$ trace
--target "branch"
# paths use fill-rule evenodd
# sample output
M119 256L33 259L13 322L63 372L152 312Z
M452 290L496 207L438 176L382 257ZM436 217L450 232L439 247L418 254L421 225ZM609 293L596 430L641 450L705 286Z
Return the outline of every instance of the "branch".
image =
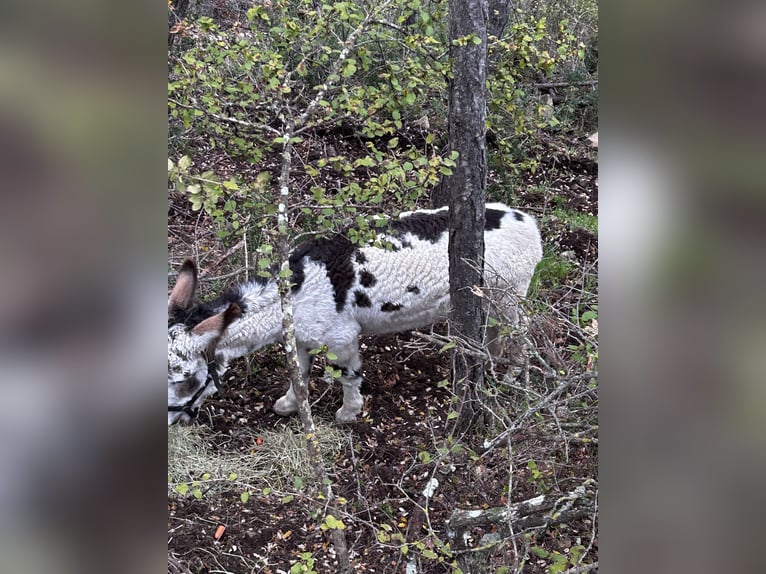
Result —
M598 78L593 80L587 80L576 82L559 82L537 83L533 84L533 87L545 89L546 88L566 87L577 86L582 86L597 85L599 82Z
M168 101L182 108L200 111L211 117L219 120L225 122L233 123L238 125L256 130L261 130L276 134L281 133L277 129L265 124L257 124L236 118L235 117L225 116L215 113L213 113L199 107L188 105L168 97Z
M180 562L176 556L172 553L168 553L168 574L191 574L191 572L187 566Z
M593 570L598 570L598 561L595 562L590 564L576 566L571 568L561 573L563 574L579 574Z
M510 537L512 528L514 537L518 537L526 530L551 526L555 524L571 522L593 514L595 506L597 483L592 479L587 479L582 484L564 496L552 495L543 495L507 506L490 508L485 510L455 510L447 521L447 533L452 543L452 547L459 552L483 550L500 542L497 536ZM475 541L479 546L470 546L474 540L473 529L479 529L483 532L496 529L492 536L486 534Z
M343 47L336 61L327 77L338 76L343 64L348 57L355 44L357 38L368 26L373 21L375 16L381 11L388 7L392 0L386 0L373 11L369 13L361 23L349 35L343 43ZM320 88L313 100L311 101L295 123L296 128L292 135L300 133L307 121L314 112L320 101L324 99L325 95L334 84L334 82L325 82Z

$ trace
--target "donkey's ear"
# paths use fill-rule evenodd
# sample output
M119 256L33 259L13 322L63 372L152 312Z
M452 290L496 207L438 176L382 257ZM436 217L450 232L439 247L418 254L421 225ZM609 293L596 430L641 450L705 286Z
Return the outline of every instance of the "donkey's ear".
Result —
M228 326L232 322L241 316L242 312L241 308L235 303L231 303L224 311L208 318L202 321L192 328L191 332L196 335L209 335L220 336Z
M185 260L180 268L176 283L170 295L168 303L168 308L179 307L182 309L186 309L190 307L192 303L196 289L198 280L197 268L193 260L189 258Z

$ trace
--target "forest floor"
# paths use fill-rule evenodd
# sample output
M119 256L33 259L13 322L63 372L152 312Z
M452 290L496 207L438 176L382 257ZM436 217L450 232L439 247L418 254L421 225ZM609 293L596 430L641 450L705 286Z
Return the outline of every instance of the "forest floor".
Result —
M598 480L598 391L593 378L569 387L554 407L536 414L502 446L482 453L478 442L450 440L454 396L451 383L449 355L413 332L363 340L365 406L357 424L337 426L332 418L341 401L341 392L324 378L321 364L315 365L311 385L314 417L325 436L322 451L336 494L343 499L341 520L356 571L375 573L452 573L446 523L454 510L499 507L543 494L568 493L587 480ZM169 572L267 574L295 571L336 573L337 565L329 531L321 527L324 514L302 446L298 420L277 416L270 408L284 391L288 377L282 348L274 345L237 362L228 374L224 392L207 401L194 424L169 429L168 544ZM547 251L533 295L536 313L530 322L530 339L549 366L575 377L592 368L597 352L597 322L589 321L584 330L573 328L573 313L597 308L597 153L581 138L559 136L540 143L546 148L536 172L521 173L513 183L515 205L538 217ZM553 566L572 567L582 554L584 565L598 560L597 514L566 523L541 527L495 548L490 561L493 572L504 572L524 559L523 572L545 572ZM189 254L188 246L203 239L209 224L183 204L183 197L169 202L169 258L172 269ZM502 432L503 424L529 407L530 397L519 396L487 431L487 439ZM533 369L531 379L539 397L553 391L561 380L535 376ZM211 240L205 251L213 262L226 252ZM435 476L439 483L432 497L423 500L423 488ZM501 381L509 367L499 364L496 373ZM573 334L590 333L587 344Z

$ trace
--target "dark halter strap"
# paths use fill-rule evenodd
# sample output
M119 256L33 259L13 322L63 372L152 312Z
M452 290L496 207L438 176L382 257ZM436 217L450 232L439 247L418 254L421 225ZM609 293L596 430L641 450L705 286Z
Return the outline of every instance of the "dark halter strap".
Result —
M208 387L211 381L212 381L218 392L221 392L221 388L216 359L214 357L207 362L208 372L205 384L201 386L187 402L183 405L168 406L168 412L182 412L186 414L191 418L195 418L198 414L199 408L193 408L194 404Z

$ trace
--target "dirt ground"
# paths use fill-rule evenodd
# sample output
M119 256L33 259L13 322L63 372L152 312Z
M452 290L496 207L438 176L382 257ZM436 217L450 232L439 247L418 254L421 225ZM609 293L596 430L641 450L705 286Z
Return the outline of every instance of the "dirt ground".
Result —
M380 537L381 525L389 525L409 542L434 540L422 535L424 521L439 539L446 541L445 523L455 508L479 509L505 505L508 497L509 450L501 448L488 457L472 457L467 451L451 457L449 466L438 473L440 482L424 517L417 504L434 466L419 453L434 451L434 444L445 437L449 411L453 408L451 386L437 384L449 378L449 353L439 353L436 345L413 351L417 336L406 334L365 339L363 352L365 405L361 421L343 428L348 440L331 462L330 471L335 493L346 499L345 533L357 571L383 574L404 573L409 557L401 553L400 544ZM314 559L313 570L323 574L337 571L331 537L311 515L318 510L309 485L287 502L282 495L255 493L243 504L239 490L198 498L173 494L168 495L168 538L169 572L277 574L288 571L305 551ZM540 219L544 242L559 252L569 252L580 269L597 265L597 235L550 216L550 193L568 209L597 216L597 164L595 151L576 141L574 153L556 153L556 147L534 174L525 174L518 193L519 205ZM279 347L261 350L248 360L240 359L233 367L234 378L222 394L208 400L195 424L207 426L220 439L217 448L258 456L258 444L252 440L258 429L280 429L291 423L270 410L274 402L284 391L288 373ZM543 423L532 420L528 429L513 436L514 462L512 501L521 501L541 494L541 488L566 493L588 477L597 479L597 434L588 441L548 442ZM597 560L598 543L592 516L565 525L534 531L526 544L566 555L574 545L589 546L589 562ZM330 425L341 402L340 388L328 389L317 366L312 381L312 397L325 396L315 405L314 418ZM169 251L184 243L175 236L190 220L177 197L169 219ZM421 558L418 571L423 573L452 572L445 563ZM531 554L524 572L544 572L550 560ZM510 565L511 547L505 546L492 559L499 573L501 564ZM568 290L559 288L542 295L559 304ZM570 342L563 332L552 339L563 348ZM220 524L226 528L219 540L213 536ZM528 466L530 460L536 461L536 469Z

